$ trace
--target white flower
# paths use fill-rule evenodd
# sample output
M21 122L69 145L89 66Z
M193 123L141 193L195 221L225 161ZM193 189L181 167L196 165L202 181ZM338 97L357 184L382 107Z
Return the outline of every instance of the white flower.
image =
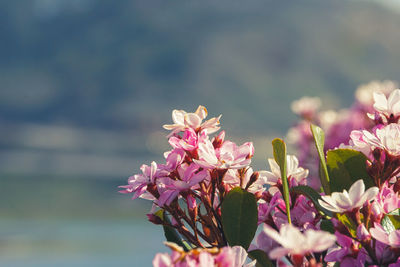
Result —
M280 244L283 247L277 247L270 251L269 256L272 259L278 259L283 257L288 254L295 255L301 255L303 256L309 253L316 252L321 252L328 249L330 247L336 242L336 236L324 231L318 231L311 229L306 230L304 233L301 233L299 229L295 227L290 224L283 225L281 228L279 233L271 227L266 224L264 224L263 232L270 237Z
M355 94L357 101L365 106L370 107L372 106L374 102L373 97L373 93L376 92L382 93L386 95L388 95L394 90L397 88L397 83L393 81L373 81L369 83L359 86Z
M388 98L382 93L376 93L376 91L373 95L374 101L375 102L373 106L376 111L389 118L392 113L396 118L400 113L400 89L397 89L392 92L391 93Z
M308 170L301 167L299 167L299 162L296 156L292 155L287 155L287 177L290 178L294 178L297 182L298 183L302 183L304 179L308 176L309 171ZM266 177L266 183L272 185L276 185L279 179L280 181L281 177L281 174L279 165L278 165L274 159L270 158L268 161L270 166L271 172L267 171L259 171L260 175Z
M376 148L380 148L386 150L390 154L394 156L400 155L400 125L392 123L381 128L376 130L375 135L365 130L361 131L352 131L350 136L354 144L354 148L364 153L368 150L372 151Z
M249 166L244 173L239 173L237 169L228 169L224 177L223 182L233 188L233 187L240 186L244 189L245 189L251 178L251 177L254 173L253 169ZM261 174L261 176L259 171L257 175L257 172L256 174L259 178L248 187L247 191L254 194L260 194L265 191L266 177Z
M210 140L206 139L199 143L198 150L199 160L195 160L193 161L204 168L211 169L215 168L222 169L227 169L231 168L236 169L240 169L249 165L254 154L254 147L251 142L247 142L240 146L238 146L234 143L230 141L226 141L218 148L216 150Z
M309 118L313 116L321 105L321 101L320 98L316 97L302 97L302 98L293 102L292 101L291 107L292 111L298 115L303 116Z
M379 189L376 187L372 187L365 191L365 187L364 183L362 179L357 181L350 187L349 192L343 189L343 193L337 192L332 193L332 195L328 196L321 196L322 200L319 200L319 204L328 210L333 211L331 212L341 213L362 207L365 203L374 200L378 193L379 193Z
M200 105L194 113L188 113L183 110L173 110L172 117L174 124L169 124L163 125L163 129L172 130L171 135L183 131L188 128L191 128L195 130L207 130L208 134L214 133L220 129L219 124L219 120L221 116L215 118L211 118L211 119L202 123L203 119L207 116L207 109L203 106Z

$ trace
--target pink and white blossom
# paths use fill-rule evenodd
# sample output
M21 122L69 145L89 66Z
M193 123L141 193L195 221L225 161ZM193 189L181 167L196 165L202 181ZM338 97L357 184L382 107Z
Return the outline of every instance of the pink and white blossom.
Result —
M180 247L173 243L166 242L164 243L173 250L170 256L168 253L158 253L153 260L153 266L156 267L251 267L255 266L256 262L255 260L246 264L247 256L248 255L245 249L239 246L218 248L202 249L194 249L186 252Z
M354 144L354 148L363 152L363 154L367 150L373 151L376 147L384 150L391 155L396 156L400 156L400 124L396 124L392 123L381 128L377 128L374 135L367 130L357 131L353 131L351 134L351 138Z
M381 93L387 96L398 87L397 83L393 81L387 80L385 81L372 81L366 84L363 84L358 87L355 93L355 96L358 103L368 108L367 112L371 109L374 103L373 94L376 93Z
M255 239L255 244L251 244L250 248L249 249L250 251L253 250L259 249L267 253L268 253L272 250L277 247L279 247L279 243L277 242L263 231L261 231L257 236Z
M380 209L381 214L382 213L388 213L400 208L400 197L398 192L396 193L393 189L394 185L389 185L388 181L385 181L385 182L382 186L380 191L376 198L376 203Z
M206 138L206 133L207 132L203 131L199 133L195 133L197 132L191 128L187 128L184 132L182 137L178 136L171 136L168 141L170 145L174 148L178 148L183 149L187 151L191 151L197 148L199 142L202 138Z
M147 184L154 184L156 179L161 173L165 174L166 173L157 169L157 163L153 161L150 166L146 165L142 165L141 168L142 174L136 174L128 178L128 185L123 186L119 186L119 188L123 188L125 189L118 192L125 193L134 193L133 199L140 197L144 199L153 200L155 199L154 196L147 191Z
M194 160L197 164L205 168L210 169L229 169L227 168L236 169L240 169L247 166L251 163L251 159L254 154L254 148L252 142L247 142L240 146L238 146L234 143L230 141L224 141L220 148L214 148L214 147L210 140L206 139L198 145L198 152L199 160Z
M207 115L207 109L203 106L200 105L194 113L188 113L183 110L173 110L172 117L174 124L169 124L163 125L164 129L171 130L170 136L190 128L196 131L206 130L208 134L214 133L219 130L219 120L221 116L217 117L218 118L213 118L207 121L203 122Z
M272 259L278 259L283 257L289 254L293 256L293 255L297 255L304 256L311 253L316 252L321 252L326 250L332 246L336 240L336 236L324 231L318 231L311 229L305 230L303 234L300 230L290 224L283 225L281 228L279 233L271 227L265 224L263 229L264 233L273 239L282 246L275 248L269 252L269 257Z
M177 148L170 151L164 153L164 157L166 158L166 162L164 166L163 167L165 170L170 172L176 170L176 168L182 164L184 160L185 156L185 151L182 149Z
M376 111L381 115L382 115L387 118L390 118L391 116L398 117L400 114L400 89L395 89L397 90L392 91L389 96L388 98L382 93L378 92L374 92L373 96L374 100L374 104L373 106Z
M306 184L306 179L308 175L309 170L299 167L299 162L296 156L292 155L287 155L287 176L289 180L290 186L296 186L300 184ZM281 179L281 172L279 166L273 158L268 159L271 171L263 171L259 173L266 177L266 183L273 186L277 184Z
M400 248L400 229L398 230L392 229L394 230L389 233L383 228L381 224L377 223L374 223L374 227L370 228L370 232L372 236L372 237L381 242L394 248Z
M230 189L239 186L244 189L245 189L247 185L250 181L252 176L255 175L258 177L256 181L251 184L247 189L248 192L255 194L261 194L266 190L265 186L266 182L266 177L263 175L264 171L254 172L253 169L250 167L243 172L240 172L236 169L228 169L228 170L224 176L223 183L228 186L229 186Z
M337 237L337 242L339 246L329 249L327 254L324 259L327 262L340 262L342 267L343 266L349 267L353 266L358 267L363 267L367 258L367 252L363 249L359 250L360 243L349 237L338 232L335 232L335 236Z
M320 98L316 97L302 97L302 98L293 102L292 101L291 107L292 111L298 115L299 115L306 118L310 118L314 117L315 114L318 109L321 105L321 101Z
M341 213L358 209L368 202L374 200L380 190L376 187L372 187L365 191L365 187L364 183L362 179L356 181L350 188L348 193L347 190L343 190L343 193L337 192L332 193L331 195L321 196L322 200L319 200L319 204L328 210L333 211L331 212Z
M185 164L180 165L177 170L179 175L176 180L174 180L168 177L158 179L158 191L160 192L160 196L157 203L159 206L168 205L178 196L180 192L185 191L191 189L196 189L199 183L205 179L206 179L209 174L206 170L201 170L199 166L194 163L189 165Z

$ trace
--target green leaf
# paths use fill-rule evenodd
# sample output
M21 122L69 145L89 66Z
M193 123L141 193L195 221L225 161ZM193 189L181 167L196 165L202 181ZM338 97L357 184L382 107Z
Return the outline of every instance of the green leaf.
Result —
M295 192L295 193L304 195L313 202L313 203L316 208L321 214L322 215L328 217L332 217L333 215L334 214L330 211L324 208L320 205L318 200L321 199L321 195L311 187L307 186L299 185L301 186L297 186L290 189L290 191Z
M344 190L344 189L348 190L353 183L362 178L367 189L368 188L374 186L372 178L368 175L367 171L366 166L367 157L362 153L358 151L349 149L337 149L335 150L331 150L327 152L327 160L328 170L330 178L330 184L332 191L339 192Z
M325 136L323 130L319 127L315 125L311 124L310 127L314 140L315 144L320 160L320 180L324 191L327 195L331 194L331 189L329 184L330 178L327 167L325 157L324 150Z
M384 229L387 233L390 233L396 230L392 222L388 217L389 216L384 216L381 221L381 224Z
M164 234L166 239L168 242L172 242L182 247L185 251L189 251L191 248L189 244L184 240L183 240L178 232L173 228L169 226L163 225ZM165 216L165 211L162 209L153 214L157 216L164 222L170 223L168 216Z
M349 231L352 236L352 237L356 238L357 236L357 231L356 233L357 227L357 226L355 222L347 215L346 214L342 214L336 213L337 219L343 224L344 224Z
M400 209L397 209L385 215L382 219L381 224L387 233L390 233L396 230L400 229Z
M232 246L239 245L243 247L247 250L250 244L253 239L257 229L258 216L257 203L254 195L246 191L239 187L236 187L227 194L222 203L222 214L221 214L224 233L229 245Z
M322 221L321 219L321 223L320 226L321 230L329 232L333 234L335 233L335 229L333 224L331 220L327 220L323 219Z
M386 216L388 216L394 226L396 230L400 229L400 209L397 209L393 211L388 213Z
M290 199L288 182L287 177L286 146L282 139L277 138L272 141L274 158L278 165L279 165L281 174L283 189L283 195L285 203L287 216L288 220L288 223L291 224L290 207Z
M386 214L389 215L395 215L400 216L400 208L396 209Z
M274 267L273 263L272 263L265 252L259 249L255 250L253 250L249 252L249 256L251 259L256 260L256 267Z

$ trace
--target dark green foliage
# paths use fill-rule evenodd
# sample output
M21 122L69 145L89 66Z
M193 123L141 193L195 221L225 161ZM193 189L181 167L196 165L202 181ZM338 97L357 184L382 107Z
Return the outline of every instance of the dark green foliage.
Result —
M344 190L344 189L348 190L353 183L362 178L367 189L368 188L374 186L372 179L368 174L366 168L366 163L367 159L365 155L361 152L349 149L337 149L335 150L331 150L327 152L327 160L328 170L330 178L330 186L332 191L336 192L340 192Z
M246 191L239 187L236 187L229 192L224 199L222 205L222 222L224 233L229 245L232 246L238 245L243 247L247 250L254 237L257 227L258 217L257 204L254 195Z

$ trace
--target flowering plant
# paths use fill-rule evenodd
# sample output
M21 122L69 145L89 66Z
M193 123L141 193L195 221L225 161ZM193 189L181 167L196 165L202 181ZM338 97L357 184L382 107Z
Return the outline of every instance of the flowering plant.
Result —
M254 152L253 144L249 142L239 145L225 138L225 131L218 132L221 116L207 120L207 109L201 105L193 114L175 109L172 114L173 124L163 126L172 132L167 137L172 150L164 153L165 162L141 166L141 173L129 177L127 185L121 186L121 192L152 201L153 207L148 215L149 221L162 226L171 252L156 254L152 265L157 267L178 266L312 266L400 266L400 166L400 90L395 88L394 82L374 82L357 90L357 101L351 109L337 113L330 111L317 113L320 100L313 98L304 98L294 103L292 108L302 119L289 131L288 138L298 151L299 158L286 154L286 144L280 139L272 140L274 159L269 159L270 171L253 171L250 165Z

